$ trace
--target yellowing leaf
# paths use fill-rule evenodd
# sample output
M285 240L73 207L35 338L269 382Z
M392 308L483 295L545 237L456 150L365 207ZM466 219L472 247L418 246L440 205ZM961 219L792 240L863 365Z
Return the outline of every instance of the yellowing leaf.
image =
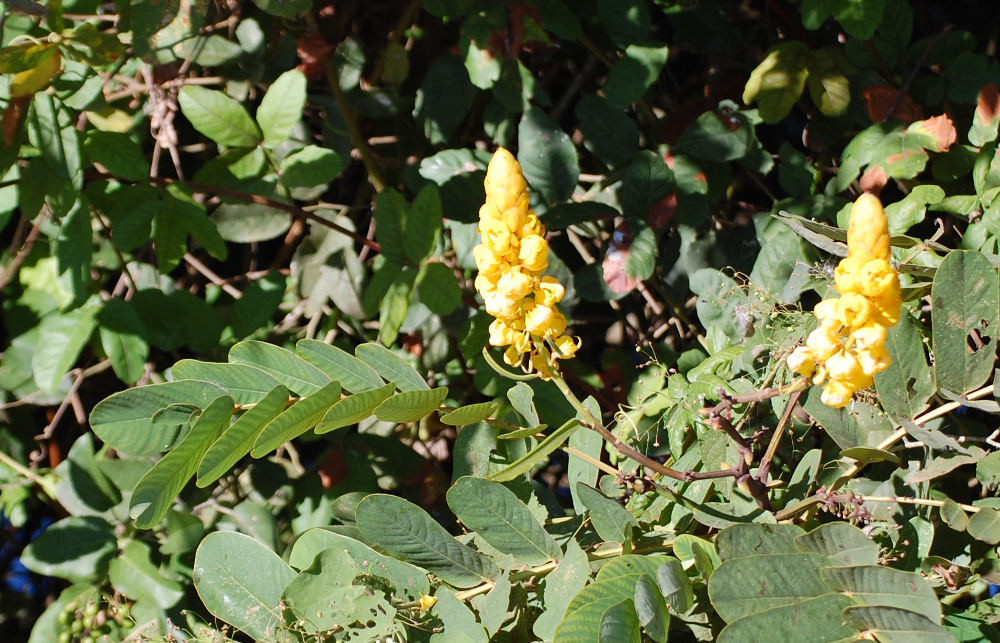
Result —
M51 47L40 55L35 66L27 70L15 74L11 86L11 96L15 98L19 97L28 96L48 86L49 82L61 70L61 58L57 48Z
M772 48L764 59L751 74L744 89L743 100L748 105L756 101L760 115L765 122L774 123L785 117L790 111L803 92L809 72L805 64L809 51L802 42L793 41L780 44Z

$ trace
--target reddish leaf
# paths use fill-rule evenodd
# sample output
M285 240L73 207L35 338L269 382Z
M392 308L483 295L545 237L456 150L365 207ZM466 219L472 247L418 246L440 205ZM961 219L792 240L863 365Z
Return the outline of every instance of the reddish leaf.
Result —
M1000 97L996 85L989 84L981 89L978 99L975 116L983 125L991 125L1000 115Z
M945 113L911 124L906 131L923 135L927 140L926 144L921 144L926 149L937 152L946 152L957 139L957 133L953 122Z
M629 276L626 271L626 265L629 254L628 249L612 244L607 253L602 263L603 275L605 282L614 293L623 293L631 291L639 284L640 280Z
M661 229L667 225L675 213L678 203L678 199L676 193L670 193L652 205L649 209L647 215L647 221L651 227L655 230Z
M334 51L334 47L321 36L314 32L309 32L300 37L297 42L297 54L302 62L295 67L309 78L315 78L323 74L323 61Z
M859 185L862 191L871 193L878 195L888 182L888 178L884 169L878 164L870 165L859 180Z
M5 145L9 146L13 144L23 115L28 105L31 102L32 96L25 96L12 98L8 106L3 112L2 117L0 117L0 130L3 134Z
M889 85L870 85L863 91L863 102L865 110L872 122L879 123L892 119L910 123L921 119L923 115L921 108L907 95L903 96L893 108L899 96L899 90Z

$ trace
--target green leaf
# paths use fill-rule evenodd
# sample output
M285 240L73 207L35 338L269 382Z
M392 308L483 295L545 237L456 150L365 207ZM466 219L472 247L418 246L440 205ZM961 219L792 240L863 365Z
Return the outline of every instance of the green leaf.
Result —
M853 628L845 626L841 611L852 604L849 598L839 594L833 593L770 609L730 622L719 634L718 643L741 643L747 641L772 640L789 641L808 641L812 643L838 642L856 640L857 631Z
M664 598L655 582L647 576L643 576L638 579L633 600L634 610L639 622L650 637L659 643L665 643L667 639L667 634L670 618ZM602 635L604 622L602 619Z
M426 572L414 566L377 552L361 542L325 528L314 528L306 531L295 540L288 557L288 564L297 569L304 569L310 566L317 555L325 550L334 549L345 551L352 557L360 572L387 579L391 582L396 592L406 600L418 600L421 594L430 593Z
M352 584L358 570L351 556L343 551L329 549L319 553L309 566L296 576L285 588L281 602L290 611L285 613L286 623L296 623L308 633L314 634L340 627L354 619L355 600L363 597L364 588Z
M492 546L501 552L513 555L517 562L538 565L552 559L559 559L562 553L559 547L533 516L527 506L511 491L501 484L482 478L466 476L457 480L447 492L447 504L465 527L475 532Z
M461 305L462 297L462 292L454 272L444 264L435 262L427 264L423 267L417 277L416 284L417 295L422 303L436 315L448 315Z
M54 96L45 92L34 93L28 117L28 139L41 153L49 168L59 177L70 182L72 188L78 190L82 189L82 150L79 134L73 124L68 113Z
M285 233L291 225L292 217L288 212L263 204L222 203L212 214L211 220L223 240L239 243L252 243L274 239Z
M421 375L404 359L388 349L380 345L372 343L367 343L356 346L355 355L371 367L384 379L395 384L400 391L429 390L429 386Z
M819 50L812 51L808 63L808 73L807 86L813 101L823 115L833 118L843 115L848 109L851 97L849 80L844 73L842 61L844 57L841 50L833 48L824 48Z
M171 372L176 380L186 379L208 381L224 389L233 399L237 405L253 405L258 403L280 383L261 369L242 364L206 362L192 359L185 359L178 362L172 367Z
M205 67L214 67L223 65L227 63L234 62L244 54L243 49L236 43L218 34L213 34L206 36L201 35L179 41L170 48L178 58L185 59L189 58L198 65Z
M640 0L600 0L597 5L597 15L601 24L608 35L617 46L624 48L633 43L644 41L647 37L651 23L648 5Z
M895 607L920 613L937 622L941 621L941 606L933 589L917 574L874 564L842 567L828 567L822 570L822 578L833 587L863 604Z
M74 364L90 338L97 324L95 318L99 310L91 305L62 314L51 314L43 318L39 326L39 337L36 351L32 358L31 363L35 384L44 391L49 392L55 391L63 378Z
M256 119L262 133L265 146L274 148L287 140L293 128L301 119L306 97L306 76L298 69L292 69L280 75L269 87L262 100L256 114Z
M384 256L388 261L399 264L403 262L405 254L405 241L404 227L409 208L403 196L396 190L390 187L380 192L376 198L374 213L376 224L376 236L381 248L380 254Z
M608 562L600 571L595 581L588 585L573 598L566 610L564 618L556 630L554 638L555 643L564 643L590 641L598 641L601 622L607 609L634 597L636 584L641 576L654 578L663 557L628 555Z
M969 516L959 504L950 498L946 498L943 505L939 509L941 520L948 526L955 531L962 532L967 529L969 522Z
M258 437L267 425L279 415L287 407L289 400L289 392L283 385L277 385L256 402L253 407L247 410L228 427L222 433L208 448L198 464L197 475L197 487L204 488L229 471L237 462L250 452Z
M300 399L268 423L257 437L251 452L252 457L259 458L315 427L326 412L341 398L341 388L338 382L330 382L314 393Z
M886 0L830 0L830 4L834 18L841 24L847 34L859 40L867 40L873 36L882 22Z
M102 515L122 500L119 491L103 472L98 461L95 457L93 436L89 433L84 433L73 444L66 458L55 469L57 480L55 487L60 504L73 515Z
M114 556L117 548L114 528L103 519L95 516L71 516L55 522L24 548L20 556L21 563L30 570L41 575L62 578L75 582L95 581L105 574L109 560Z
M915 417L926 408L928 401L935 391L930 368L927 361L918 322L907 312L903 311L897 324L888 330L885 346L891 357L890 368L875 376L875 383L882 406L891 417L910 419Z
M824 583L820 575L820 569L829 563L826 557L818 554L800 553L777 553L766 555L754 554L732 559L724 559L722 565L713 573L709 586L709 597L718 614L729 623L743 617L779 607L801 604L808 599L831 594L831 588Z
M505 468L490 475L489 479L501 482L507 482L530 472L533 467L562 445L579 426L578 421L574 419L568 421L548 435L535 447Z
M589 562L586 555L574 539L570 539L566 546L566 552L556 568L545 577L543 594L545 611L536 619L533 628L534 634L543 640L551 640L557 627L562 620L567 607L573 598L586 584L589 574Z
M442 226L442 206L439 191L436 185L428 184L419 191L413 202L405 219L403 248L406 256L412 263L419 264L429 258L433 251Z
M598 633L598 642L603 643L641 643L642 639L639 620L636 614L635 607L632 599L628 599L608 608L602 615Z
M627 163L639 148L639 129L635 121L626 114L624 110L610 105L608 101L596 94L587 94L576 103L575 112L584 140L585 147L601 160L612 167ZM546 213L544 221L548 227L553 227L553 209Z
M879 559L879 546L859 529L847 523L833 522L821 526L809 532L794 537L794 545L797 550L804 552L822 554L838 565L874 565Z
M648 150L639 153L629 167L623 183L621 201L623 213L633 226L646 221L649 208L674 188L674 176L660 156Z
M415 505L399 497L380 494L373 494L362 500L357 509L357 521L359 529L367 541L395 556L429 571L455 587L470 587L495 577L501 572L488 558L457 541L424 511Z
M204 539L196 552L193 577L195 587L206 608L216 617L236 627L255 639L270 639L276 632L283 619L279 604L284 589L295 576L295 572L279 557L262 544L250 537L236 532L212 532Z
M302 339L296 345L296 351L308 362L322 371L332 379L341 383L343 389L351 393L359 393L384 386L382 379L375 370L359 359L336 347L316 340Z
M796 41L787 41L774 46L750 75L743 92L743 102L748 105L757 101L760 117L767 123L776 123L789 114L803 92L809 71L806 65L809 51L803 43Z
M150 556L151 551L150 546L140 541L134 540L126 544L118 558L111 560L107 576L115 590L136 601L148 602L165 609L174 606L184 595L184 588L177 582L166 577L152 562Z
M432 145L442 144L450 139L468 115L475 92L465 65L458 58L448 55L443 55L435 58L417 92L414 103L413 115L421 125L424 134Z
M981 507L979 511L971 515L968 522L967 529L968 533L978 540L986 542L992 545L1000 544L1000 512L994 509L987 507Z
M300 397L313 394L331 382L330 378L323 372L288 350L275 345L253 340L238 343L231 348L229 354L229 362L249 365L264 371L283 384Z
M885 207L885 213L889 222L889 235L897 235L905 233L909 228L922 222L928 205L938 203L946 197L943 189L935 185L921 185L914 187L904 199Z
M640 100L649 88L655 83L667 61L668 51L667 46L647 46L631 44L626 47L623 55L612 67L604 84L604 90L609 103L613 106L621 108L628 106Z
M570 488L574 511L579 514L583 513L585 508L579 497L577 484L581 483L594 487L598 482L599 468L591 462L579 457L570 457L567 467L567 484ZM604 438L595 431L589 430L587 431L576 431L569 437L569 446L579 452L590 457L595 461L601 461L601 455L604 448ZM600 410L593 398L589 398L585 402L596 417L600 417ZM577 419L582 419L578 411Z
M871 632L881 641L888 643L954 643L955 639L946 630L923 615L911 611L885 606L851 606L844 609L843 618L847 625Z
M695 602L692 584L680 560L673 558L669 558L657 569L656 584L663 598L665 598L672 611L678 614L685 614Z
M408 266L404 266L395 276L383 295L379 307L379 339L384 344L392 345L396 340L400 328L406 319L409 308L413 287L417 274L415 270Z
M539 108L533 107L524 112L518 128L518 159L526 179L546 205L568 200L576 187L579 171L576 149L566 133Z
M440 387L428 390L415 390L402 392L387 399L374 409L374 415L383 421L399 423L413 422L421 419L437 409L448 395L448 387Z
M146 338L147 332L135 309L131 304L120 299L110 299L104 302L97 316L101 345L107 355L117 376L126 384L133 384L143 375L149 352L149 345Z
M261 132L240 103L221 92L196 85L185 85L178 94L178 101L183 114L199 132L220 145L236 147L253 147L262 142Z
M442 415L439 418L442 423L453 426L463 426L477 423L493 416L499 408L499 403L495 401L472 404L460 407Z
M599 536L605 541L623 543L629 540L630 532L632 527L638 527L638 523L631 513L614 500L582 482L578 482L576 486L577 495L584 506L590 510L590 519Z
M187 428L186 424L153 423L154 416L170 405L180 405L192 410L205 408L214 400L226 395L226 391L208 382L194 381L179 381L132 388L112 395L97 404L90 415L90 425L96 435L114 449L132 455L145 455L162 452L172 448L183 435Z
M821 389L815 388L809 391L804 408L823 427L838 446L844 450L860 447L873 447L878 444L892 432L892 422L877 408L865 402L854 400L849 409L845 408L838 409L824 405L820 398Z
M318 186L325 186L335 178L344 167L344 163L340 156L333 150L312 145L308 145L303 148L285 157L280 163L280 182L288 188L312 188Z
M932 342L934 354L934 369L938 387L957 393L968 392L983 384L992 373L996 350L996 334L1000 324L1000 287L996 270L982 254L972 251L952 251L944 258L935 275L931 293L932 305Z
M97 130L93 130L88 133L83 145L83 149L90 161L104 166L112 175L133 181L142 181L148 178L150 166L141 149L128 135L116 132L108 132Z
M475 614L464 602L456 597L455 593L444 586L440 586L433 592L437 601L429 613L442 623L442 632L431 637L429 643L488 643L489 638L482 624L478 622Z
M390 383L380 387L342 398L331 407L322 418L316 429L317 434L326 433L333 430L352 425L372 415L377 407L392 395L395 388L394 384Z
M167 512L174 500L197 470L199 461L211 445L228 425L235 408L232 397L224 396L213 401L202 413L185 438L146 473L135 486L130 499L129 512L136 521L136 526L142 530L155 526Z
M735 112L720 115L714 112L709 111L702 114L697 121L684 130L676 147L677 151L705 161L722 162L743 158L750 150L754 137L752 128L743 116Z

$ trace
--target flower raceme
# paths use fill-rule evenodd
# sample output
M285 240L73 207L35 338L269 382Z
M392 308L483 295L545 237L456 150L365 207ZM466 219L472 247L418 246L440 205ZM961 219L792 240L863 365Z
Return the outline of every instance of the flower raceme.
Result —
M821 398L824 404L838 408L847 405L855 391L872 385L874 375L885 370L890 364L890 356L885 348L886 330L898 321L902 302L898 275L890 265L890 244L887 219L879 199L871 194L865 193L853 204L848 231L848 256L838 264L834 274L836 291L842 296L823 300L813 309L820 325L807 338L804 346L797 347L788 358L788 366L799 374L812 377L813 384L825 383Z
M521 365L527 355L526 371L536 370L545 378L551 371L551 365L544 356L549 355L552 359L571 358L579 348L579 340L565 334L566 320L556 307L566 293L564 287L554 277L541 275L548 265L548 246L544 237L545 228L530 207L526 184L519 164L509 151L500 147L491 158L485 182L486 201L480 210L478 231L482 241L473 251L479 273L475 281L476 290L482 295L487 312L496 318L490 326L490 345L505 347L504 361L511 366Z

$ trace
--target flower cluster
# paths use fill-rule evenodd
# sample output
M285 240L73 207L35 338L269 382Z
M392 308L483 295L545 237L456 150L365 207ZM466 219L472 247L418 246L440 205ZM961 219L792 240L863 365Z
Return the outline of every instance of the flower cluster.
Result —
M901 296L898 276L890 264L890 243L887 220L879 199L871 194L865 193L852 205L848 233L848 256L840 262L835 271L835 287L841 297L822 300L813 310L821 325L807 337L805 345L795 349L788 359L789 368L803 375L811 376L814 385L826 381L821 399L827 406L842 407L848 403L855 391L872 385L874 375L885 370L890 364L890 357L884 346L887 329L899 320L901 305Z
M482 242L473 249L479 273L475 281L476 290L482 295L487 312L496 318L490 326L490 344L497 347L507 346L503 359L511 366L521 365L525 354L529 356L527 370L535 369L545 377L552 371L545 354L554 359L573 357L579 346L578 340L565 334L566 320L555 306L564 297L564 287L554 277L541 275L548 265L548 248L543 225L530 207L526 184L519 164L509 151L500 147L491 159L485 181L486 202L480 209L479 233Z

